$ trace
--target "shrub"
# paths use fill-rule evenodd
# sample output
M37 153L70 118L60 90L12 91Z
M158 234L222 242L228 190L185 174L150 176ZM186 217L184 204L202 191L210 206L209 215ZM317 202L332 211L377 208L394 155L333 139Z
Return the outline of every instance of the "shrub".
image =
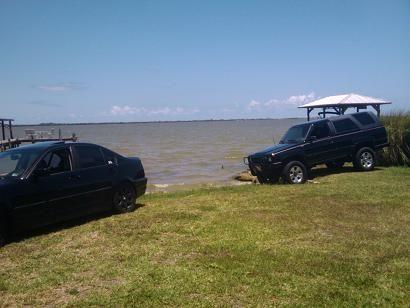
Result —
M381 117L381 122L385 125L387 132L390 145L387 149L386 147L381 154L381 163L384 165L389 165L410 166L410 112L399 111L395 111Z

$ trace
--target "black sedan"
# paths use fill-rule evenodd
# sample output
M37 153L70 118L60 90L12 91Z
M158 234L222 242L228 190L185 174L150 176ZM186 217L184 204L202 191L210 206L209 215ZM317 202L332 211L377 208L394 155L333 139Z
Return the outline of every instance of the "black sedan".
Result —
M119 213L132 212L136 207L136 199L144 194L146 190L147 181L141 161L137 158L126 158L101 146L87 143L42 142L13 149L0 153L0 247L8 235L51 224L112 209Z

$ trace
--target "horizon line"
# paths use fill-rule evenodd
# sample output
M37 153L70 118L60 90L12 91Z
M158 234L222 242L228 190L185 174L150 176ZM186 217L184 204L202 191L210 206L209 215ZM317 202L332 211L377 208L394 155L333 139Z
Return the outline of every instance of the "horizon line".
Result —
M22 124L13 124L14 127L23 126L43 126L58 125L62 126L67 125L91 125L124 124L138 124L161 123L176 123L197 122L201 122L224 121L234 121L257 120L275 120L298 119L304 119L301 117L286 117L282 118L243 118L221 119L207 119L185 120L168 120L146 121L123 121L115 122L117 121L99 122L47 122L31 124L24 123Z

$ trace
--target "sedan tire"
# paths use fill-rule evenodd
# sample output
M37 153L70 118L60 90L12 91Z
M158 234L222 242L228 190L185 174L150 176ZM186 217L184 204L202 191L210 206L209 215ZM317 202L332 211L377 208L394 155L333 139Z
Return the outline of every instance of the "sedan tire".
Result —
M6 244L6 240L4 235L1 233L0 234L0 247L2 247Z
M306 166L301 162L299 161L292 161L287 164L283 170L283 174L282 176L284 180L284 181L290 184L302 184L306 182L308 177L308 174Z
M113 207L116 213L126 213L134 211L136 208L136 194L134 189L131 184L123 184L117 188L114 193L113 198Z

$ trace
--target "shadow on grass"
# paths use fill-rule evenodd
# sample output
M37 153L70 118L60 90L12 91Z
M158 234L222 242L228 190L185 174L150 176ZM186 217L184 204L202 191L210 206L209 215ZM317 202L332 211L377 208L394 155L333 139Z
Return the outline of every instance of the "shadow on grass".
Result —
M310 173L309 179L311 180L318 177L325 177L330 175L348 173L359 173L364 171L360 171L356 170L353 166L343 166L345 167L337 168L329 168L325 167L313 168ZM376 167L376 168L369 172L380 170L382 169Z
M81 225L104 218L116 215L125 215L128 213L122 214L118 214L111 211L102 212L81 217L73 219L68 220L63 222L55 223L47 226L10 236L7 242L7 244L19 242L29 238L41 235L44 235ZM147 205L138 203L134 211L135 211Z

